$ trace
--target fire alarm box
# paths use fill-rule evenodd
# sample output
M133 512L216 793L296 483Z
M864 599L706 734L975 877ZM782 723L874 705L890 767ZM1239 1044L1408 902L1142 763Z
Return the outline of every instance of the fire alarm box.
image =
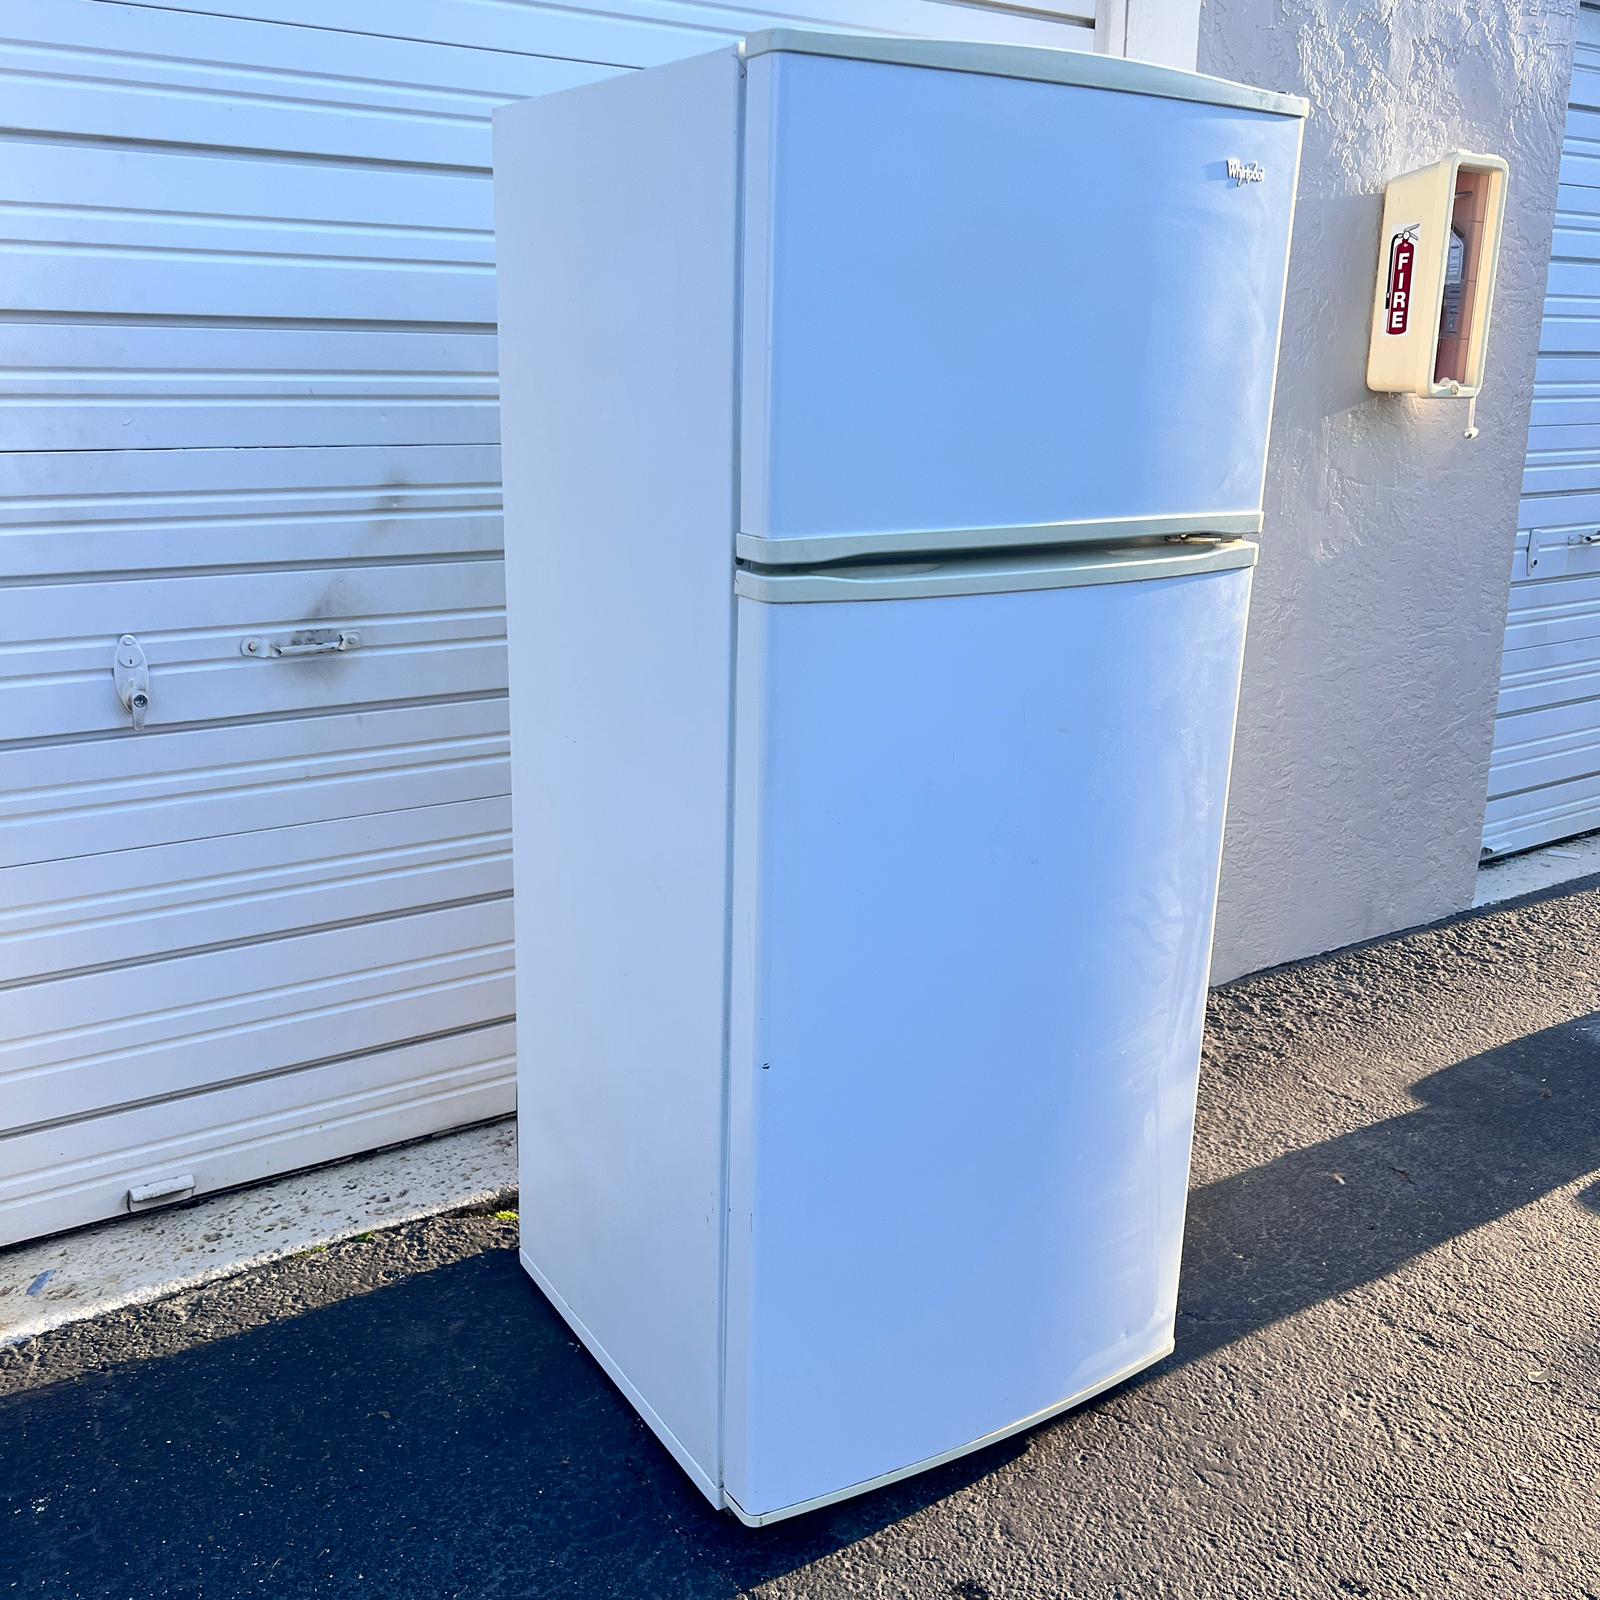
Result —
M1475 397L1481 387L1503 219L1508 167L1501 158L1456 151L1429 166L1394 179L1386 187L1367 378L1369 389L1428 397Z

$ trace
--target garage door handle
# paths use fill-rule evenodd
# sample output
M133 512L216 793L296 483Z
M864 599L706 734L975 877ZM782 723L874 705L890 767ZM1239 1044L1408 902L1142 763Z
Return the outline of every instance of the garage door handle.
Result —
M119 640L115 649L113 667L115 688L119 699L130 715L134 732L143 731L150 702L148 663L140 642L134 635L124 634Z
M143 1184L131 1186L126 1193L125 1200L127 1211L132 1212L186 1198L192 1195L195 1189L195 1178L191 1175L185 1174L157 1180Z
M256 636L246 638L241 644L241 653L250 657L310 657L342 652L358 647L361 642L361 634L351 631L341 631L335 639L278 641Z

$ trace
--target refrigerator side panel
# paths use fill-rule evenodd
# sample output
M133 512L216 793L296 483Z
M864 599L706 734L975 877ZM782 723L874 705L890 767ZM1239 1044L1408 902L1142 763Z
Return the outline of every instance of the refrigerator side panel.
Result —
M739 66L732 51L510 107L495 119L514 803L522 1246L525 1265L700 1487L720 1505L719 1375L734 463Z
M1251 574L1238 570L1059 590L849 603L739 604L739 706L731 1049L726 1494L744 1517L767 1519L914 1469L1032 1422L1162 1356L1172 1340L1189 1153L1226 791Z
M751 202L747 225L746 469L742 487L740 554L759 563L803 562L876 551L927 551L1198 530L1246 535L1257 530L1302 125L1299 117L1084 87L775 52L749 62Z

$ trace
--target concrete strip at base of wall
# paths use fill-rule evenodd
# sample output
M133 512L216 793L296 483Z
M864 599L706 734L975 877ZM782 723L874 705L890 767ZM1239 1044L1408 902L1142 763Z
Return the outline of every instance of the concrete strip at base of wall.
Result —
M1600 874L1600 833L1596 833L1486 863L1479 871L1473 906L1478 908L1502 903L1529 894L1538 893Z
M0 1252L0 1346L121 1307L149 1302L289 1256L433 1214L509 1201L517 1188L515 1119L505 1119L201 1200L193 1204L114 1221Z

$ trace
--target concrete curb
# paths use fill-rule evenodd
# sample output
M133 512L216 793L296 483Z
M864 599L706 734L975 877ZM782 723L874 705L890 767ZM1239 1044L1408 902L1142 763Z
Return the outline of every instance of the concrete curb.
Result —
M1520 854L1489 861L1480 868L1473 906L1479 908L1502 904L1527 895L1570 886L1600 873L1600 834L1592 834Z
M130 1217L0 1251L0 1347L119 1308L146 1303L347 1238L445 1212L508 1202L517 1189L515 1119L506 1119L200 1200L192 1205Z

